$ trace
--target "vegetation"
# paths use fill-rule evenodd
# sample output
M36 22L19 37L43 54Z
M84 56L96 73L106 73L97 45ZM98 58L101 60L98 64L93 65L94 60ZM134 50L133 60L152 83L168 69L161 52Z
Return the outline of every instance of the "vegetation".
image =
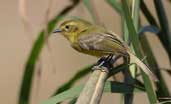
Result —
M163 0L153 0L155 8L157 14L157 18L154 17L143 0L121 0L120 2L117 0L105 0L107 4L109 4L121 17L122 22L123 38L127 43L130 43L130 46L137 56L142 59L146 56L145 62L146 62L158 78L159 80L158 82L154 82L157 88L156 92L152 86L152 82L144 72L138 73L135 66L129 67L131 74L127 75L125 73L125 78L125 82L108 81L105 83L104 92L119 93L123 94L124 98L125 104L133 104L134 92L145 92L147 93L150 104L162 103L167 104L171 104L171 98L170 100L171 92L170 94L167 84L166 86L166 81L161 73L162 69L159 66L157 62L151 47L147 39L146 35L142 35L146 32L151 32L157 36L160 40L164 48L167 53L170 60L171 65L171 35L167 18L163 4ZM83 2L85 6L91 14L92 18L96 23L101 24L96 14L96 11L93 4L93 0L69 0L73 3L63 9L60 13L55 16L52 20L48 21L47 28L41 31L38 36L32 47L31 51L25 66L25 71L24 73L20 91L18 103L21 104L29 104L30 94L31 89L33 80L33 76L35 71L35 66L43 47L45 44L46 40L50 35L54 28L61 18L65 16L81 2ZM60 103L67 99L72 99L70 103L72 104L75 103L76 99L80 93L84 86L84 85L73 87L72 86L74 83L89 73L91 69L94 64L87 67L83 68L78 72L67 82L57 89L54 93L51 98L41 104L53 104ZM142 26L140 17L139 15L141 11L149 24L149 26ZM143 82L140 81L138 77L140 75L142 76ZM119 71L123 70L128 67L121 67ZM164 70L170 75L170 70ZM135 86L128 86L130 85L137 85ZM169 0L165 2L171 2ZM114 72L112 75L116 73Z

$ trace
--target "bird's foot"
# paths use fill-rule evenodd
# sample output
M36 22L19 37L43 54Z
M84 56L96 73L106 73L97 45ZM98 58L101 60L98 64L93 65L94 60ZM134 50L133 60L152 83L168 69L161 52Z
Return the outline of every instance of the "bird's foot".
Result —
M95 70L100 70L104 72L108 72L107 73L113 68L113 64L119 57L111 54L106 57L101 57L96 64L92 69Z

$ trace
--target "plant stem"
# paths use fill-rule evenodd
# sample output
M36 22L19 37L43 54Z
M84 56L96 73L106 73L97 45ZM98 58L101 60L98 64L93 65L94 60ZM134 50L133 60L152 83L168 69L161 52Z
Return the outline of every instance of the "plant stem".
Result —
M77 104L99 104L102 94L105 82L108 76L108 73L106 72L102 72L100 68L99 70L96 69L91 75L91 76L85 86L78 99L76 103Z
M159 34L159 37L168 53L170 59L171 61L171 35L169 29L169 24L167 23L169 23L163 6L162 0L153 0L155 5L156 10L159 21L161 28L161 32L163 32Z
M129 8L126 0L121 0L123 5L124 16L125 18L128 29L130 36L131 42L132 40L133 47L137 56L140 58L142 58L142 56L143 56L141 51L140 51L141 49L138 36L137 33L137 32L134 26L133 21L130 14L131 14L129 10ZM142 71L141 71L145 86L148 96L150 103L153 104L157 103L157 100L156 95L152 87L151 81L150 80L146 74Z
M158 89L157 90L157 95L160 99L160 97L165 97L170 96L169 91L167 87L166 83L161 73L161 71L153 54L150 46L146 36L144 35L141 39L141 43L143 43L142 45L143 49L146 49L146 51L144 51L147 56L147 60L149 64L149 65L153 70L154 68L153 72L154 70L155 74L159 80L160 81L156 82L156 85Z

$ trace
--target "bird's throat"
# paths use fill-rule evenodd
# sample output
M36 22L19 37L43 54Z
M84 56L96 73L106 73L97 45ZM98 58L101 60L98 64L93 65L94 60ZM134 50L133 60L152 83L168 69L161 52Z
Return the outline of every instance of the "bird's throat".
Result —
M77 43L77 38L76 34L72 34L74 35L70 35L68 36L68 40L69 40L71 44Z

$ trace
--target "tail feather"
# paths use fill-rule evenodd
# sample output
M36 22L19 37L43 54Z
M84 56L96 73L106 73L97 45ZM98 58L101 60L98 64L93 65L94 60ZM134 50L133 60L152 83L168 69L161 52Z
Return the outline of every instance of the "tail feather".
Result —
M158 81L157 77L152 73L147 65L146 65L138 58L132 53L128 51L128 53L130 56L130 63L134 63L138 65L147 75L155 81Z

